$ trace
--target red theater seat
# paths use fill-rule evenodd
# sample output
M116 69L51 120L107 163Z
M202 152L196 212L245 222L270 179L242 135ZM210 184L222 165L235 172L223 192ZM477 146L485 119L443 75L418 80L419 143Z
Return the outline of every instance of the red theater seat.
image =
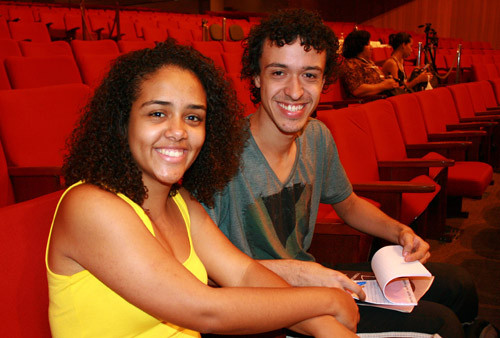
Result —
M36 42L20 41L19 45L23 55L26 56L48 56L63 55L73 57L73 53L71 48L69 44L65 41L59 40L61 41L45 42Z
M0 213L2 236L0 236L0 263L3 277L0 281L0 315L3 320L0 330L0 336L12 338L34 337L45 338L50 338L51 334L48 319L48 290L46 274L45 257L46 245L53 216L61 191L32 200L1 208Z
M11 34L12 38L19 41L26 40L37 42L50 42L51 40L50 35L46 26L46 25L40 22L24 22L20 21L18 22L9 22L9 27Z

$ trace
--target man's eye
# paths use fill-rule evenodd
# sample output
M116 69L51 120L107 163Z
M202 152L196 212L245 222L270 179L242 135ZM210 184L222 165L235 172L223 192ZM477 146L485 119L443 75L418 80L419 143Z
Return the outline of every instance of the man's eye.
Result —
M154 117L161 117L165 116L165 114L161 112L152 112L150 115Z
M282 71L275 71L271 74L275 76L280 76L284 75L284 72Z
M305 76L306 78L311 79L316 79L317 77L317 75L312 73L306 73Z

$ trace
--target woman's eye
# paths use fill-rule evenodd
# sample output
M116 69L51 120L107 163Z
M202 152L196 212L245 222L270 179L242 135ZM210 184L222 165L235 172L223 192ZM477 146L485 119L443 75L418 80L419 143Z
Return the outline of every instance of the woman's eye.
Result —
M199 116L193 115L188 115L186 118L187 120L195 122L201 122L202 120Z

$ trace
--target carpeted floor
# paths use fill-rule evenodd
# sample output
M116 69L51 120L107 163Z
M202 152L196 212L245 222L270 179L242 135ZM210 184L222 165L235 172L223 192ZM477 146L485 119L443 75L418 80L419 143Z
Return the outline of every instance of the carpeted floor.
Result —
M495 185L489 186L481 200L463 199L463 211L468 211L470 216L466 219L456 218L449 218L446 223L451 226L463 230L458 238L450 243L446 243L430 240L431 250L431 261L451 263L465 267L474 277L478 291L480 304L479 311L479 316L493 323L496 327L500 328L500 173L495 173L494 177Z

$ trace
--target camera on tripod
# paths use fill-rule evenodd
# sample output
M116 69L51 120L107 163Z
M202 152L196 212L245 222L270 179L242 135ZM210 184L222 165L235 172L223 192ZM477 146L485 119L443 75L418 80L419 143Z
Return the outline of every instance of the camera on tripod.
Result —
M438 39L437 32L432 28L431 27L432 23L426 23L422 25L417 26L419 27L417 28L421 28L425 27L424 32L426 35L426 45L432 45L436 48L438 46L438 42L439 38Z

